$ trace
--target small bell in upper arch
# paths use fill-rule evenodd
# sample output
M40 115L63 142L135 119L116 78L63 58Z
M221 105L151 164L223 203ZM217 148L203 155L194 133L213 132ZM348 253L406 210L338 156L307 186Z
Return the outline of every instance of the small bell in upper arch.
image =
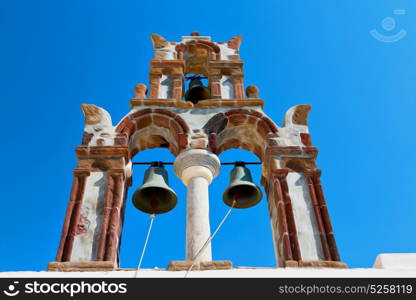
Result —
M199 102L198 101L211 98L211 92L209 88L204 86L202 82L199 77L193 77L192 79L191 77L191 81L189 84L189 88L185 94L185 100L191 102L195 104Z

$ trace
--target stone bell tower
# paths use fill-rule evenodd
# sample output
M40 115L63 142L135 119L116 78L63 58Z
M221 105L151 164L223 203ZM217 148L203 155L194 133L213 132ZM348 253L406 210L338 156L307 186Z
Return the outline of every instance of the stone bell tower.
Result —
M156 147L167 148L176 158L174 164L175 173L187 187L187 195L178 195L178 201L187 201L187 222L185 262L197 262L196 268L222 268L212 260L211 244L196 256L210 235L208 190L210 184L220 172L221 163L217 155L228 149L237 148L252 151L262 162L262 184L266 192L265 199L268 203L277 267L306 267L310 266L347 267L340 259L320 180L321 171L316 167L317 148L312 146L307 123L310 105L297 105L287 110L282 127L277 126L263 111L264 102L259 96L259 89L251 84L244 90L243 62L238 55L242 36L233 37L227 42L213 42L209 36L202 36L195 32L188 36L184 36L177 42L170 42L155 33L151 35L155 57L150 61L149 88L144 84L138 84L134 90L134 97L130 101L130 111L114 126L108 111L93 105L81 104L85 117L85 127L81 145L76 147L77 164L61 237L55 262L48 264L48 270L112 270L119 267L119 251L127 192L131 185L132 159L138 152ZM169 269L181 269L179 264ZM191 88L187 88L187 79Z

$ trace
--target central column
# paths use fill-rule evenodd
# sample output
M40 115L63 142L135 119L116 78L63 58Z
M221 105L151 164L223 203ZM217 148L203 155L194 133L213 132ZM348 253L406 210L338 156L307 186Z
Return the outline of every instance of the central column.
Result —
M207 150L197 149L193 149L182 152L177 158L174 163L174 169L176 174L183 182L187 187L187 212L186 235L186 260L191 261L201 262L212 261L211 244L207 245L197 259L196 256L210 236L209 209L209 193L208 186L218 174L220 169L220 162L217 156Z

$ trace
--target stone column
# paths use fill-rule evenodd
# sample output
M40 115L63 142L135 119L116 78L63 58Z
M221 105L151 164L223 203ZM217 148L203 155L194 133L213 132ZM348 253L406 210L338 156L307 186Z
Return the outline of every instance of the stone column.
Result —
M149 82L150 80L150 90L149 99L155 99L159 98L159 90L161 74L157 73L151 73L149 77L150 77Z
M244 94L243 79L243 75L233 75L232 77L234 88L234 98L239 99L244 99Z
M107 171L108 175L103 211L100 236L98 246L96 258L97 261L112 261L117 267L119 258L118 259L119 238L121 233L122 223L122 216L121 211L123 206L125 183L124 169L111 169Z
M317 225L317 228L319 232L321 243L323 253L325 260L332 261L326 234L325 226L323 221L322 214L319 201L318 201L312 176L316 173L313 171L304 171L304 174L308 188L314 212Z
M211 92L212 98L221 98L221 83L220 83L222 75L211 75L210 78Z
M340 261L340 257L336 243L329 214L326 203L323 191L320 180L321 170L316 170L312 175L313 183L315 188L317 200L319 204L321 212L323 222L326 232L329 249L331 253L331 257L333 261Z
M279 184L279 190L277 194L281 193L283 200L288 229L289 236L291 247L292 256L294 260L298 261L302 260L301 252L299 242L293 209L292 205L292 201L289 194L289 190L287 181L287 177L289 170L287 169L278 169L273 171L274 178L277 179L276 184Z
M172 94L172 98L178 100L176 101L180 101L182 100L183 84L183 75L181 74L174 74L173 76L172 74L172 78L173 84L172 82L173 89Z
M220 162L217 156L205 150L199 149L192 149L183 152L177 157L174 163L174 169L176 174L183 182L187 187L187 214L186 237L186 260L191 261L196 260L198 262L211 261L212 259L211 245L209 244L199 256L197 260L196 256L210 236L209 211L209 196L208 187L212 180L218 175L220 168Z
M75 237L77 233L82 203L85 187L86 182L86 178L90 175L90 171L85 169L80 169L78 168L74 170L74 178L70 198L67 209L64 223L62 231L61 238L56 259L57 262L62 262L71 260L72 251Z

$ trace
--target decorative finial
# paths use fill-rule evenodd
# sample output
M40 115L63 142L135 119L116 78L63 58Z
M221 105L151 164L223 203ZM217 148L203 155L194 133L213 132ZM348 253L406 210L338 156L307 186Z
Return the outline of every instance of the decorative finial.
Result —
M200 33L196 31L193 31L191 34L191 36L200 36Z
M85 118L85 125L95 125L108 126L112 126L111 116L110 116L108 112L102 108L99 107L91 104L81 104L81 108L84 114Z
M145 99L146 97L147 92L147 88L145 84L139 83L141 84L137 84L134 89L135 99Z
M228 47L232 49L239 50L242 40L242 35L238 35L230 39L227 43Z
M259 90L256 85L251 85L246 88L246 94L247 98L259 98Z
M163 48L167 46L168 45L168 41L163 37L160 35L152 33L153 34L150 34L152 42L154 48Z

